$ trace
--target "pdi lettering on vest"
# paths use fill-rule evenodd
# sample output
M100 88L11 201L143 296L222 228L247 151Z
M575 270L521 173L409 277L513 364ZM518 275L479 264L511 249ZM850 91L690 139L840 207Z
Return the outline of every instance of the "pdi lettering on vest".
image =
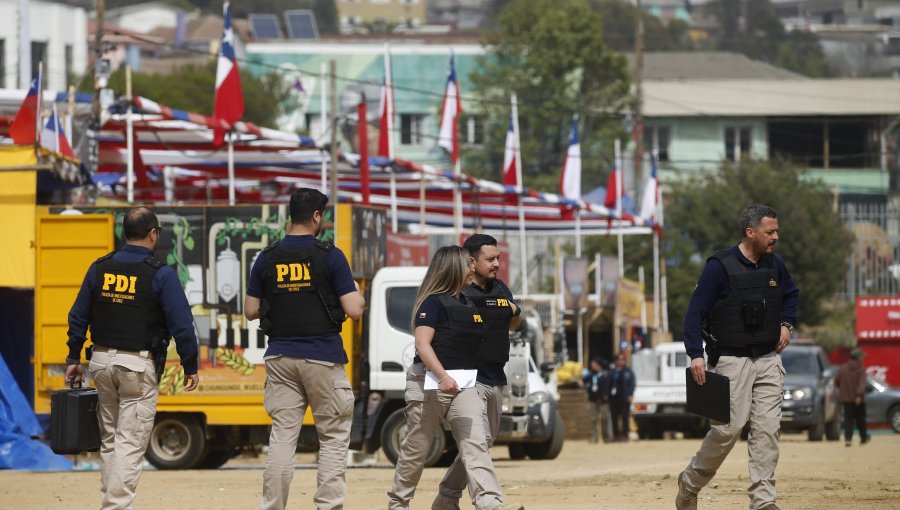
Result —
M473 314L473 321L477 323L483 323L483 320L480 314Z
M137 276L131 275L125 275L110 273L104 273L102 290L107 291L112 290L116 292L127 292L131 294L135 294L135 288L137 280ZM115 288L109 289L112 284L115 284Z
M304 288L311 286L311 278L308 265L301 263L290 263L288 264L280 263L275 265L277 286L281 290L285 290L289 292L296 292ZM284 283L286 278L289 283Z

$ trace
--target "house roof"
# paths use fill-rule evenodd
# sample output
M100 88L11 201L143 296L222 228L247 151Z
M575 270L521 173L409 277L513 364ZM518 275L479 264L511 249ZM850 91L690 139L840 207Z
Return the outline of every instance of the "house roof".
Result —
M207 14L196 18L188 20L186 26L186 38L189 40L216 40L221 39L224 20L221 16L211 14ZM235 32L242 40L251 40L249 24L246 20L232 18L232 25ZM176 28L172 27L157 27L149 34L174 42L176 34Z
M802 75L764 62L752 59L742 54L729 52L649 52L644 55L643 75L645 80L675 80L702 79L717 80L740 79L769 79L773 80L802 79ZM634 54L628 53L629 68L634 68Z
M860 115L900 115L900 80L890 79L796 79L792 80L711 80L645 81L644 86L644 117L767 116Z
M186 10L168 3L160 1L154 1L152 2L148 2L128 5L120 7L108 9L106 11L106 16L111 18L127 14L143 12L149 10L165 10L178 13L186 13Z

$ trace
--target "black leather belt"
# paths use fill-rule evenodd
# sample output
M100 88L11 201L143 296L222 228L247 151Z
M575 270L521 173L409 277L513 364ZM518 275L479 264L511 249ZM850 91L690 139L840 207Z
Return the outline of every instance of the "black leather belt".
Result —
M722 346L720 345L718 349L720 356L748 357L753 358L758 358L776 350L774 345L758 345L738 347L739 346Z

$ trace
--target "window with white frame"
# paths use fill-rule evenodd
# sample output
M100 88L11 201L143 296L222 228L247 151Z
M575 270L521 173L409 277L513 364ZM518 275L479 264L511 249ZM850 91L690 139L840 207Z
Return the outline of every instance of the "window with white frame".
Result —
M400 121L401 137L400 141L401 145L422 145L425 141L425 120L426 116L422 114L400 114Z
M751 141L752 129L748 126L730 126L725 128L724 136L725 140L725 159L734 162L744 159L750 158L752 146Z
M644 140L644 150L648 152L654 150L658 150L658 161L666 163L670 162L670 156L669 149L671 138L671 130L670 126L651 126L645 126L643 134Z
M464 130L464 137L465 143L472 145L482 145L485 141L485 132L484 117L473 115L465 116Z

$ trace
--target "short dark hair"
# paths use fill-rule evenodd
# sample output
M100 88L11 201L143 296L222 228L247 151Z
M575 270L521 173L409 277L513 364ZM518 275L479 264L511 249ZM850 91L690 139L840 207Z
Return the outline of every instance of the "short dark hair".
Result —
M746 234L746 228L758 228L764 218L777 218L776 210L768 206L760 204L754 204L745 208L741 213L740 219L741 227L741 234L743 238Z
M309 222L316 211L323 213L329 200L327 196L318 190L311 188L298 188L291 196L289 209L292 224L304 224Z
M590 362L595 363L599 365L604 368L607 367L607 364L603 358L598 356L599 357L593 357Z
M476 258L480 252L481 248L486 245L491 246L497 246L497 240L492 236L485 234L473 234L464 241L463 248L469 252L470 256Z
M123 233L126 241L132 241L145 239L152 230L160 226L157 218L154 212L147 207L142 206L129 210L125 215L123 221Z

